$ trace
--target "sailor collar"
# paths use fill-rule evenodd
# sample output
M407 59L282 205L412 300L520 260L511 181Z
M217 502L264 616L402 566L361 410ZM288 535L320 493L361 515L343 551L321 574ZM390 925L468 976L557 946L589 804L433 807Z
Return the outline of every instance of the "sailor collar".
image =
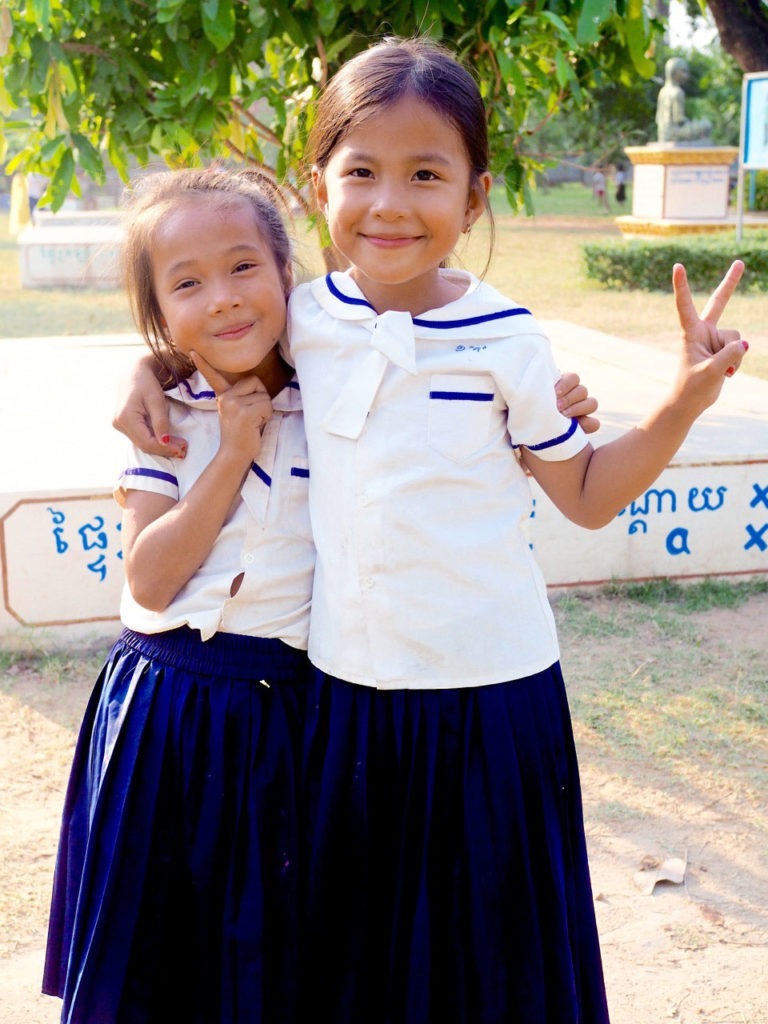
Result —
M433 339L479 340L504 337L524 329L534 329L533 319L529 310L505 298L495 289L464 270L445 270L441 272L468 287L459 299L413 318L407 313L392 310L378 315L348 272L333 272L312 282L312 294L322 309L338 320L367 324L372 331L375 321L397 319L400 325L410 321L414 336L420 339ZM520 318L528 321L525 325Z

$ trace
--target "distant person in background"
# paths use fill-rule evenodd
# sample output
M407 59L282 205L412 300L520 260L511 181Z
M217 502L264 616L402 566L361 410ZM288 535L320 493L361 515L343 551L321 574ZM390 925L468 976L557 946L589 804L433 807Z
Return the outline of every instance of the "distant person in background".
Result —
M626 171L623 163L618 163L615 174L615 180L616 188L615 197L617 204L622 205L626 200Z
M593 195L598 206L603 206L607 211L609 207L606 190L606 178L602 169L599 165L593 175L592 183Z

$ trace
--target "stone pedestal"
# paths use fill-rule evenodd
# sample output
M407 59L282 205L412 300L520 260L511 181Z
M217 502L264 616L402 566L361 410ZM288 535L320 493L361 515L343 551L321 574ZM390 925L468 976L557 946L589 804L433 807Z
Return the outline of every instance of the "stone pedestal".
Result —
M628 147L625 151L633 166L633 202L631 215L617 218L618 227L625 235L648 235L694 233L733 228L728 218L729 204L730 168L738 153L737 147L709 146L694 147L669 143L635 147Z

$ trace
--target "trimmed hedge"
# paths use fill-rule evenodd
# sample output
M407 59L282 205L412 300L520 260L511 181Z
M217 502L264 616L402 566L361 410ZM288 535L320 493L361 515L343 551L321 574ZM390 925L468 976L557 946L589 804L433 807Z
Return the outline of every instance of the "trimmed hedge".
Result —
M768 291L768 231L748 229L739 243L732 235L682 236L660 240L628 240L603 245L591 244L583 246L586 276L612 288L672 292L671 275L673 263L684 263L692 290L711 291L718 283L732 261L738 257L747 265L739 289L757 291Z
M759 211L764 211L768 210L768 171L764 170L758 170L754 172L749 172L755 174L755 209ZM749 190L749 183L745 182L745 189Z

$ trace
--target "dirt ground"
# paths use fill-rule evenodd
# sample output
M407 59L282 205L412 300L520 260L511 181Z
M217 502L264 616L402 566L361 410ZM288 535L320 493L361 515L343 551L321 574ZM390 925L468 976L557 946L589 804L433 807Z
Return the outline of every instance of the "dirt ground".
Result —
M669 771L663 757L625 758L576 717L593 882L613 1024L767 1024L768 1015L768 749L754 753L750 785L743 784L744 775L708 771L706 754L684 774ZM49 892L59 816L75 733L105 645L101 642L85 656L81 650L45 666L45 674L16 663L0 674L0 1019L0 1024L51 1024L58 1020L58 1001L38 995ZM695 613L695 626L707 639L707 666L727 679L740 648L768 672L768 595L762 594L736 609ZM569 660L582 665L573 685L576 697L609 647L628 664L645 665L649 656L647 634L630 637L564 641L566 679ZM654 880L666 872L673 880Z

